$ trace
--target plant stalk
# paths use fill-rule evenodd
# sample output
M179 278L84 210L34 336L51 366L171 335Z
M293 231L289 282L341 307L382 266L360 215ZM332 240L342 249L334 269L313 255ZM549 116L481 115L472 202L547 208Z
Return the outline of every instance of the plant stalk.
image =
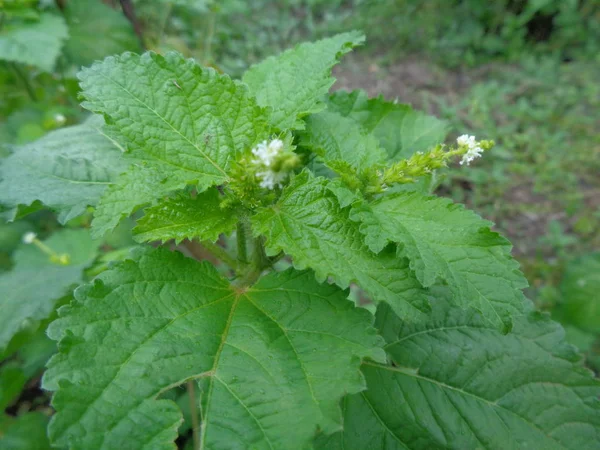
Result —
M193 450L200 450L200 442L198 412L196 397L195 392L194 380L187 380L187 389L189 398L190 406L190 413L192 422L193 444Z
M247 229L246 222L243 218L237 224L236 240L237 238L237 253L238 261L243 265L247 265L248 263L247 241L247 237L246 233Z
M201 245L214 255L215 257L231 267L234 271L238 271L238 262L232 256L228 254L226 250L217 244L209 241L202 241Z

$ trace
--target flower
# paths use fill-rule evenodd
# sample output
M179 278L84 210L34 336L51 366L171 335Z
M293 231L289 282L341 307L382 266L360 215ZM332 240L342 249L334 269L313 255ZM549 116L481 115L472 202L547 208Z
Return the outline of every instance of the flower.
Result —
M282 170L281 163L283 155L284 143L279 139L275 139L269 142L265 140L252 149L252 153L256 158L251 162L261 170L256 171L256 175L260 180L260 187L272 190L277 186L281 188L283 183L289 174L286 170ZM274 166L280 170L273 170Z
M28 244L32 244L37 237L37 234L33 232L28 232L24 234L22 238L23 243Z
M62 114L61 113L57 113L54 117L55 122L59 125L63 125L66 121L66 117Z
M484 150L475 139L475 136L465 134L458 137L457 140L457 144L462 147L467 147L467 152L463 156L460 162L461 165L465 164L469 165L471 161L481 156L481 154Z

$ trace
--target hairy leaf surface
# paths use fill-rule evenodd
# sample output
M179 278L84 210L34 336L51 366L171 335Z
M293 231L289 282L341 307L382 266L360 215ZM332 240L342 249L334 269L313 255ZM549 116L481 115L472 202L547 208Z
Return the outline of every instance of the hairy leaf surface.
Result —
M350 93L342 91L335 92L329 99L329 109L352 119L379 139L381 146L386 149L391 160L399 160L408 158L417 151L425 151L444 141L448 130L447 123L434 117L413 109L408 105L385 101L382 97L373 98L369 99L364 91L357 90Z
M83 124L57 130L32 143L16 148L14 152L0 163L0 203L13 208L19 205L29 205L38 200L57 212L59 221L64 223L83 213L88 205L94 206L104 191L127 167L127 162L122 159L122 151L117 143L105 135L101 129L103 121L100 117L92 117Z
M377 138L357 125L355 121L338 113L326 111L310 116L306 119L306 130L301 134L300 144L321 156L325 163L329 161L342 160L359 170L385 162L387 158L385 150L380 147Z
M323 280L330 276L339 285L344 288L354 281L372 296L373 301L386 301L405 319L417 319L429 310L428 302L419 284L409 269L406 259L397 257L392 249L376 255L365 245L357 223L350 220L348 210L340 208L337 198L327 187L327 180L320 178L315 178L306 171L296 177L284 191L281 198L274 207L263 209L252 219L255 232L266 235L266 245L269 255L283 251L292 256L295 266L302 269L308 267L314 269L318 279Z
M600 385L589 370L585 369L573 348L564 342L562 327L537 312L517 318L512 334L504 335L489 326L484 318L472 309L469 313L441 300L435 302L430 320L418 325L403 323L384 304L377 314L394 366L367 363L362 367L368 383L368 391L344 399L344 432L320 440L318 448L330 450L408 449L415 450L480 448L485 449L596 449L600 440Z
M4 60L38 67L43 70L49 72L53 70L56 60L60 53L62 46L68 35L68 30L63 17L50 14L41 14L38 22L5 24L0 31L0 60Z
M100 235L114 227L119 220L144 204L152 202L172 190L192 183L200 192L212 185L228 182L231 165L257 141L267 136L267 130L264 115L244 85L210 69L203 69L192 60L186 60L178 53L169 53L163 56L148 52L141 56L127 53L117 57L110 57L79 73L85 99L83 106L93 111L104 114L112 129L127 142L127 149L131 151L139 166L121 178L116 185L107 190L106 197L101 200L94 222L95 234Z
M192 198L189 193L183 193L159 203L152 207L145 209L145 216L140 219L134 229L135 239L141 242L158 240L165 241L173 239L178 243L185 239L194 239L216 241L221 233L228 234L234 230L237 222L237 218L233 211L226 211L220 208L221 199L218 190L211 189Z
M55 444L77 449L171 449L182 415L172 401L156 399L162 392L189 379L198 379L202 395L202 448L300 448L311 440L317 425L330 432L340 429L339 401L345 392L358 392L365 387L359 368L361 359L367 357L384 361L381 340L371 325L372 316L346 300L347 293L334 286L317 284L312 273L290 270L265 276L254 288L235 289L210 266L161 249L142 251L134 262L130 260L101 275L99 280L76 291L76 302L60 310L60 318L50 326L49 333L53 339L60 339L60 353L52 359L44 379L45 389L58 390L52 402L57 411L50 426L50 435Z
M267 106L272 109L271 122L273 126L281 130L290 129L304 129L302 117L321 111L325 108L324 97L335 80L331 75L331 69L338 62L342 55L349 52L354 47L364 42L364 36L357 32L348 32L312 43L303 43L276 56L272 56L253 66L244 74L243 81L247 84L261 106Z
M82 279L82 270L91 263L96 255L97 244L92 241L87 230L64 230L54 234L44 243L56 252L69 254L71 258L70 264L65 266L51 262L48 256L32 245L23 245L14 254L15 267L9 272L0 274L0 350L4 348L10 340L22 327L27 320L39 320L47 318L54 309L55 303L60 297L67 293L68 288Z
M369 205L365 204L352 210L352 218L362 222L360 227L371 250L378 252L389 242L399 243L399 256L407 257L420 282L426 287L432 286L440 278L447 282L453 293L456 303L463 306L472 306L481 311L486 318L497 327L509 331L511 324L511 318L521 313L525 304L521 289L528 285L517 264L510 255L511 245L506 239L489 229L491 223L447 199L423 195L415 192L393 194L382 198Z

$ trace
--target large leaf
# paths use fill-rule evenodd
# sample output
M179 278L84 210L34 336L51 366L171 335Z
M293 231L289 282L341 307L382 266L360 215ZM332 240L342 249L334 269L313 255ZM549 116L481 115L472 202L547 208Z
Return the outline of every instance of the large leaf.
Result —
M106 197L100 201L93 226L95 235L100 235L114 227L120 219L144 204L159 198L170 190L192 183L200 192L212 185L228 182L230 168L242 153L248 151L253 144L268 135L263 110L258 107L245 86L211 69L203 69L192 60L185 60L180 54L168 53L165 57L149 52L141 56L126 53L120 56L108 58L79 73L85 99L84 107L105 115L113 131L127 141L127 148L133 152L138 164L114 186L107 190Z
M271 124L280 130L291 129L304 129L304 124L300 118L325 109L324 97L335 80L331 75L331 69L338 62L342 55L350 51L354 47L364 42L364 36L357 32L348 32L312 43L303 43L277 56L270 57L258 64L251 67L243 76L243 81L248 84L252 92L261 106L268 106L272 108Z
M27 320L39 320L47 318L54 309L55 302L66 293L69 287L82 280L82 271L95 257L97 244L90 239L89 232L85 230L65 230L56 233L44 243L58 253L66 253L70 255L70 265L62 265L51 262L48 256L32 245L24 245L15 252L14 258L15 264L13 270L0 275L0 350L4 348L13 336L20 330Z
M352 119L379 139L381 146L386 149L391 160L399 160L408 158L417 151L425 151L444 141L448 130L447 123L434 117L413 109L408 105L391 102L387 102L381 97L369 99L364 91L354 91L350 93L339 91L331 95L329 102L329 109Z
M0 164L0 203L10 207L21 205L29 205L38 200L57 212L59 220L63 223L83 213L88 205L95 205L104 191L127 167L127 162L121 159L122 151L117 143L105 135L101 129L103 122L100 117L92 117L83 124L54 131L34 142L18 148Z
M38 22L4 24L0 32L0 60L4 60L36 66L45 71L49 72L53 70L56 60L60 53L63 43L68 36L67 25L62 17L50 14L41 14Z
M346 300L347 293L334 286L317 284L311 273L293 271L268 275L252 288L236 288L220 277L213 267L164 250L147 250L139 254L136 261L128 261L102 274L95 283L77 290L75 303L60 310L60 318L49 326L49 335L60 340L60 353L51 360L43 382L45 389L57 390L52 403L57 411L50 426L50 436L57 445L88 449L172 449L181 415L173 401L156 399L161 393L190 379L198 379L202 394L202 448L301 448L311 440L317 425L330 432L340 428L339 401L345 392L357 392L365 388L359 368L362 357L384 360L379 339L371 325L372 316Z
M403 324L387 307L378 312L378 320L388 344L387 348L394 365L364 364L363 369L368 385L368 391L344 399L344 432L320 440L317 448L331 450L409 449L413 450L450 449L597 449L600 441L600 384L587 369L583 368L574 349L563 341L563 331L559 325L536 312L516 319L513 332L506 335L488 327L486 320L473 310L468 313L439 299L434 302L434 310L430 320L420 325Z
M277 205L261 210L252 220L255 232L265 234L268 254L275 254L282 250L293 257L294 266L301 269L308 267L314 269L319 280L331 277L339 285L344 288L354 281L372 296L373 300L388 302L403 318L412 320L422 317L429 309L428 302L419 284L409 269L406 259L397 257L392 248L377 255L365 245L357 224L349 219L348 209L340 208L337 198L327 187L328 182L324 179L314 177L307 170L296 177L284 191Z
M139 49L140 45L131 24L122 13L109 7L100 1L92 0L68 0L65 5L64 14L69 27L69 38L65 46L64 53L70 62L80 66L90 64L102 58L129 50L135 51Z
M8 450L51 450L50 444L46 432L46 428L49 420L47 416L40 412L29 412L23 414L16 418L8 416L0 417L0 448Z
M145 210L145 216L140 219L134 230L136 240L140 242L158 240L165 241L173 239L178 243L185 239L194 239L216 241L221 233L226 234L234 230L237 222L237 218L233 211L224 210L220 208L221 199L217 189L211 189L198 195L194 198L187 193L182 193Z
M301 134L300 145L310 149L320 155L325 162L331 161L342 160L359 170L378 164L386 163L387 155L385 150L380 147L377 138L357 125L355 121L338 113L327 111L309 116L306 120L306 130Z
M497 327L506 331L510 330L512 317L521 313L525 303L521 289L528 285L517 264L510 255L511 245L506 239L489 229L491 223L483 220L474 213L454 204L449 200L413 192L391 194L372 203L358 206L353 210L352 218L362 222L360 229L366 236L366 240L372 250L378 252L389 242L398 243L399 255L410 259L410 266L423 286L430 287L440 278L446 281L454 294L455 301L462 306L472 306L481 311L486 318Z

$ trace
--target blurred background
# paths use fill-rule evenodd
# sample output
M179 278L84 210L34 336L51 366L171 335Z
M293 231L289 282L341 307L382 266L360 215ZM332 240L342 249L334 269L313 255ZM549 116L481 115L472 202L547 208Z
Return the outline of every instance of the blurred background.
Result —
M448 142L464 133L496 141L496 148L469 168L453 167L446 171L437 193L461 202L496 224L496 229L513 241L514 253L529 280L528 297L565 326L569 340L585 352L587 366L600 370L600 2L596 0L249 0L39 0L0 0L0 158L56 129L80 123L87 116L78 104L77 70L95 60L124 51L177 51L238 78L251 64L305 40L313 40L351 29L364 30L368 43L345 58L335 70L335 89L364 89L370 94L409 104L448 122ZM23 218L13 223L0 222L0 277L14 269L14 254L24 232L35 231L43 238L59 228L56 217L36 204L17 212ZM20 350L19 357L30 364L24 383L38 373L55 345L43 337L44 323L30 327L34 351L13 342L1 360ZM104 253L132 246L126 223L102 243ZM90 213L68 223L71 228L89 227ZM86 273L88 279L101 266ZM5 218L13 214L4 208Z

